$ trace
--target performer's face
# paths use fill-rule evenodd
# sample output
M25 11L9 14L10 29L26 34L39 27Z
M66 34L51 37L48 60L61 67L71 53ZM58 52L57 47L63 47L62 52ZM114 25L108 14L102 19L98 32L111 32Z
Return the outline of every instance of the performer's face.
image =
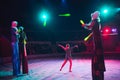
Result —
M70 48L70 45L68 44L65 45L67 46L65 47Z
M101 13L97 11L91 14L91 16L92 20L97 19L99 18L100 14Z
M13 21L12 23L12 27L16 27L18 23L17 21Z

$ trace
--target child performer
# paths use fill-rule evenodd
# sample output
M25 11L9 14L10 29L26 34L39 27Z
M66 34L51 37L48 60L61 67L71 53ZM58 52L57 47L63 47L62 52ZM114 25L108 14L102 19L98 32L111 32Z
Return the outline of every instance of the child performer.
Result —
M66 46L65 47L59 44L58 46L62 48L62 50L63 48L66 53L65 58L65 59L60 69L60 72L64 66L67 62L69 59L70 64L69 68L69 72L72 72L71 67L72 69L72 59L71 52L74 47L79 47L76 45L73 47L70 47L70 44L66 44Z

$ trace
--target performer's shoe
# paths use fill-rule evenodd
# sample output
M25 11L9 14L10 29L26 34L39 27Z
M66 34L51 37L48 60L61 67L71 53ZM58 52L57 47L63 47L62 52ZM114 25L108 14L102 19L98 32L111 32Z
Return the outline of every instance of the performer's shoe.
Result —
M62 69L59 70L62 71Z

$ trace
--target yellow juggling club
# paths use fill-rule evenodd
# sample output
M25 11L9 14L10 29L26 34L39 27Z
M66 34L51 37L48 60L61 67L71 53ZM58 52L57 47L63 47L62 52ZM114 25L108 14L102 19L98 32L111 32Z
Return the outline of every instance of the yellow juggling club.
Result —
M83 20L80 20L80 22L81 24L85 24Z
M85 36L84 41L86 41L91 37L93 33L90 33L86 38Z

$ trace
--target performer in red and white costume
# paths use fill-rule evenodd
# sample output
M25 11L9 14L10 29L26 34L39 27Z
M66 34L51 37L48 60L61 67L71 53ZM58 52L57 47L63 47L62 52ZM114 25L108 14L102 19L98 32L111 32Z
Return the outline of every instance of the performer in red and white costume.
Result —
M58 46L62 48L62 50L63 48L66 53L65 58L65 59L60 69L60 71L61 71L63 67L64 67L68 60L70 62L69 71L70 72L72 72L72 58L71 53L73 48L77 47L78 49L78 46L76 45L72 47L71 48L70 44L66 44L65 48L64 46L59 44Z

